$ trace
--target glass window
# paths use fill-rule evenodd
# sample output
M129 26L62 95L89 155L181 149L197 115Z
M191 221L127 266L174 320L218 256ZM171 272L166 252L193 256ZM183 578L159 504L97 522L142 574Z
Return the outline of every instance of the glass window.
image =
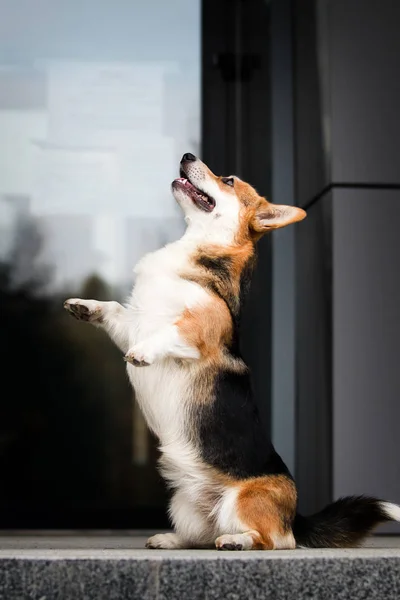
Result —
M62 309L63 299L73 296L124 301L133 281L132 267L142 255L179 236L184 224L169 190L183 152L200 153L200 0L150 0L146 2L99 0L3 0L0 23L0 331L2 382L0 405L0 471L3 479L0 500L0 527L158 527L165 521L165 489L156 471L157 450L133 399L121 353L100 330L71 320Z

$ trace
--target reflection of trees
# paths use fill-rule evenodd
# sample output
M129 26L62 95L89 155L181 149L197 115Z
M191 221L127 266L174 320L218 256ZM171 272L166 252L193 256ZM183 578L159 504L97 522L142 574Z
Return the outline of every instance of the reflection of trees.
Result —
M48 282L49 271L40 266L38 259L40 252L40 235L31 223L21 223L15 238L15 245L6 260L0 263L0 350L2 369L0 401L0 469L2 481L0 500L1 515L0 526L7 526L7 514L22 510L50 514L85 509L129 507L135 504L132 462L132 393L127 381L121 354L104 334L92 326L76 322L65 314L62 308L62 298L46 296L42 291ZM106 285L96 276L91 276L85 283L85 295L101 298L110 295Z
M20 217L17 222L14 234L14 242L6 262L9 268L9 282L13 288L25 289L31 293L38 293L44 285L47 284L50 277L50 269L38 261L42 245L42 237L34 222L24 217Z

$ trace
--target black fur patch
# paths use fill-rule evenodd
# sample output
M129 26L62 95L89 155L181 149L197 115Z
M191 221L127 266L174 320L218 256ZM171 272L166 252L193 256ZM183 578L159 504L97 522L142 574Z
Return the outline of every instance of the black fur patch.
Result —
M220 256L210 256L205 254L200 256L197 260L198 264L212 273L212 278L209 285L210 289L224 300L233 316L238 313L240 306L240 298L233 293L231 282L231 274L230 269L232 265L232 259L230 255Z
M213 256L202 255L198 260L198 264L213 272L216 277L223 282L229 284L231 276L230 271L232 264L232 259L229 255L223 256L211 257Z
M231 282L231 276L230 269L232 265L232 259L230 255L220 256L214 257L206 255L202 255L198 260L198 264L212 272L212 278L209 284L209 288L225 302L230 312L233 324L233 329L232 342L229 349L233 356L240 357L240 324L244 301L250 286L251 276L256 260L255 254L249 259L242 270L239 287L239 295L235 294Z
M240 346L240 340L241 320L247 295L250 287L251 279L252 274L256 260L255 255L248 260L241 273L240 286L239 305L237 313L231 313L233 324L233 331L230 351L233 356L241 357Z
M237 478L245 478L270 474L281 474L290 475L287 468L280 457L275 451L269 439L266 428L261 423L256 403L251 390L249 373L240 374L223 370L217 377L214 388L215 398L213 402L200 408L196 406L196 414L192 416L197 423L198 441L203 460L223 472Z
M273 447L268 435L267 428L261 423L257 406L252 391L249 372L240 374L229 370L222 370L216 377L213 393L214 397L212 402L200 408L196 407L193 417L197 424L198 442L203 460L223 472L237 478L245 478L271 474L283 474L291 477L286 466ZM213 273L209 285L210 289L225 301L230 311L233 324L232 342L228 350L234 357L240 357L240 334L241 314L244 302L250 283L256 256L252 256L242 270L239 289L239 294L235 294L231 282L231 273L232 259L230 255L214 257L203 254L198 260L198 264Z
M248 292L250 287L252 274L256 263L256 255L254 254L247 262L244 267L241 274L240 287L240 300L242 304Z
M375 526L390 519L380 507L380 501L374 498L362 496L342 498L331 504L318 513L310 517L304 517L300 515L296 515L293 525L293 532L297 545L315 548L356 546L366 537Z

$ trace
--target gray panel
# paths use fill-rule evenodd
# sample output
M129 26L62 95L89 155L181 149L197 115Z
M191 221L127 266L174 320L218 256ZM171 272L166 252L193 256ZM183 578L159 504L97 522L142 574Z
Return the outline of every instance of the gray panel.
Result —
M319 41L328 37L324 34L327 19L323 19L325 2L317 13L315 0L295 0L293 4L294 10L294 65L293 74L295 107L294 108L294 118L296 186L296 196L295 203L304 206L326 186L331 180L329 152L329 138L324 130L324 123L329 122L326 117L329 104L329 97L330 92L326 85L325 78L321 79L321 73L329 74L328 68L321 69L321 60L325 46Z
M332 368L331 339L331 195L329 194L309 209L307 219L298 226L296 233L296 381L297 398L296 411L297 432L296 449L296 476L299 492L299 511L307 514L321 509L332 500L331 479L331 407L332 397L331 374Z
M331 82L331 94L332 178L333 182L400 182L400 154L398 150L400 135L400 121L399 117L400 93L399 61L400 47L399 25L400 19L400 2L392 0L337 0L329 2Z
M290 470L294 475L295 457L295 279L294 275L295 259L294 253L295 227L289 227L272 234L272 397L272 441ZM291 0L275 0L271 5L271 46L272 164L272 201L278 204L293 204L294 197L293 130L292 47L291 37L292 29Z
M333 231L334 289L333 304L334 346L334 496L365 493L400 503L400 237L399 233L400 211L400 191L387 191L335 190L334 195Z
M400 183L400 154L397 149L400 136L400 82L399 71L400 37L397 32L400 19L400 3L392 0L295 0L294 42L295 48L294 56L295 114L297 200L302 205L306 204L330 183Z

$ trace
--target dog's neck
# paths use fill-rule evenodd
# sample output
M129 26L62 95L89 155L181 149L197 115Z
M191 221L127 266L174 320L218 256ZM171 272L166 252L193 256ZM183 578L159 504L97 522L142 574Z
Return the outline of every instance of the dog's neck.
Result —
M186 219L187 227L183 235L179 241L185 244L196 246L214 245L224 247L234 245L235 237L235 231L228 227L219 226L218 221L210 223L207 223L203 221L193 221Z

